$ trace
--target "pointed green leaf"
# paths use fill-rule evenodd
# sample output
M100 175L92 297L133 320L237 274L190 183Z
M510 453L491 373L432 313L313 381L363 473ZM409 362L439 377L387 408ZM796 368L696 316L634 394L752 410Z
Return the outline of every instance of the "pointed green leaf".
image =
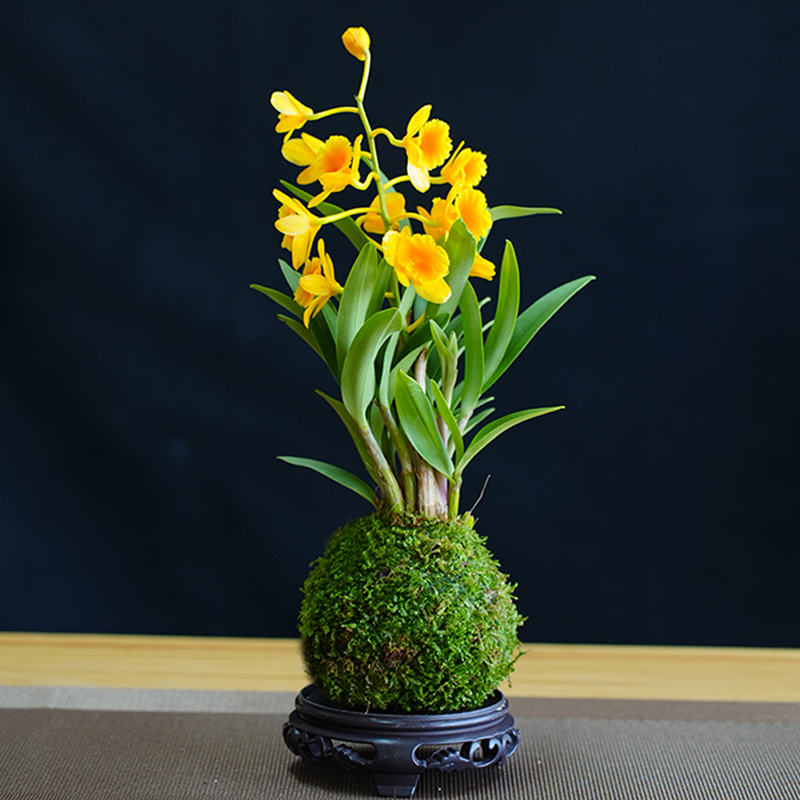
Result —
M440 388L435 382L431 381L430 386L436 405L437 410L445 423L449 431L455 447L456 465L463 455L464 451L464 444L462 435L457 422Z
M311 332L299 321L278 313L277 318L285 324L310 346L319 356L325 360L323 355L315 338Z
M431 320L430 325L431 334L435 345L440 352L440 356L444 359L449 352L448 348L446 335L440 326L433 320Z
M510 341L505 353L498 366L494 371L485 381L483 386L484 390L491 386L506 370L522 352L534 336L551 317L573 296L595 278L590 275L571 281L553 290L529 306L518 318Z
M332 341L336 342L337 332L338 312L332 301L324 304L321 311L330 332Z
M327 319L323 313L313 317L310 321L310 329L315 337L319 345L324 358L337 382L339 381L340 368L337 362L335 341L329 328Z
M484 352L480 311L476 294L471 284L467 283L464 289L459 306L463 322L465 355L464 360L464 376L459 416L462 420L469 417L477 402L482 388L484 371Z
M339 366L336 359L334 334L336 330L336 311L329 302L322 309L322 316L316 315L310 322L310 330L317 344L316 348L326 362L334 377L339 381ZM297 290L300 276L285 260L279 259L280 268L287 283L293 293ZM303 314L302 310L298 315L302 318ZM297 313L294 309L290 309L293 313Z
M384 259L381 259L377 266L376 274L366 315L368 317L380 310L385 302L388 283L392 273L392 269Z
M297 290L299 283L300 273L292 268L287 262L282 259L279 259L279 265L283 275L293 294Z
M398 371L396 376L395 391L395 402L401 427L406 437L413 447L426 462L449 478L453 473L453 465L438 429L434 412L430 400L416 381L403 372Z
M341 373L341 383L342 401L356 424L366 427L367 423L365 412L375 393L375 360L379 350L386 338L402 328L402 322L398 309L386 309L370 317L359 330L352 342L345 357Z
M416 296L416 292L413 285L410 284L404 289L399 308L404 323Z
M486 340L484 374L491 375L498 367L512 337L519 309L520 291L520 279L517 259L512 243L507 239L501 265L499 283L497 308L491 329Z
M392 365L399 337L399 333L394 333L388 339L383 354L380 377L378 385L378 398L380 403L386 408L390 407L392 399L390 396L390 381L392 374Z
M361 496L377 508L377 504L373 490L367 483L357 476L337 466L313 459L289 456L278 456L278 459L293 465L305 467L313 470L349 489Z
M342 403L317 389L317 394L323 398L335 411L347 429L354 443L367 471L376 483L378 483L373 462L355 425L350 415Z
M303 308L293 300L293 298L279 291L256 284L251 284L250 288L255 290L265 295L281 306L285 309L299 318L303 317Z
M398 355L401 358L420 347L427 346L430 342L431 337L429 325L429 320L425 319L414 331L407 339L400 349Z
M379 387L381 403L388 409L394 400L394 390L397 371L408 372L426 345L422 345L406 353L398 360L394 364L385 376L385 383ZM382 374L382 382L384 377Z
M439 358L441 366L441 383L451 395L455 379L457 367L457 346L454 348L455 352L449 347L444 332L435 321L430 321L430 329ZM429 369L429 375L432 374Z
M561 210L554 208L545 208L523 207L508 205L494 207L490 209L491 216L493 222L504 219L522 217L541 214L562 214Z
M354 337L365 321L377 275L377 257L375 248L371 245L365 245L352 267L339 300L336 347L339 367L343 364L348 349Z
M429 303L428 312L429 318L436 319L443 329L458 305L475 258L476 248L476 241L460 218L452 225L445 247L450 260L449 272L445 279L453 292L449 299L439 306Z
M493 406L474 414L470 419L464 430L464 436L477 427L489 416L496 410Z
M483 449L490 443L508 429L520 423L564 408L564 406L556 406L520 411L505 416L491 423L480 430L473 438L458 465L458 474L461 474L468 463Z

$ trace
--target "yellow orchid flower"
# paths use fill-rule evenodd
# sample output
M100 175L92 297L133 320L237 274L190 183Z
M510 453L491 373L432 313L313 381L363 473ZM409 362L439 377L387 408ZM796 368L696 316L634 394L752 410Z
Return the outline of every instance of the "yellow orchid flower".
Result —
M314 207L327 198L331 193L341 191L351 185L359 184L359 170L361 159L361 147L362 135L358 135L354 141L349 160L339 161L336 157L331 157L328 162L323 164L323 170L318 179L322 185L323 191L309 201L309 208ZM325 161L325 148L317 155L317 160Z
M321 140L306 133L301 133L300 138L292 138L285 140L281 149L282 156L288 161L293 164L306 167L312 164L318 153L325 143Z
M418 294L424 299L434 303L443 303L450 297L451 289L443 277L449 273L449 258L445 250L428 234L412 234L409 227L405 227L400 231L389 231L383 236L382 243L385 260L395 269L399 282L406 287L411 283Z
M406 136L402 139L402 144L406 151L408 160L407 173L413 186L420 192L426 192L430 186L429 171L441 165L447 160L452 148L452 142L449 133L449 125L441 120L429 118L432 105L426 105L419 109L412 117L407 126Z
M438 240L449 232L452 225L458 218L458 214L452 202L448 199L438 197L433 199L431 213L427 212L424 208L418 206L417 210L420 216L429 221L427 223L423 221L423 226L427 234Z
M430 214L422 207L417 208L419 215L429 220L429 224L423 223L426 232L436 240L446 239L452 225L459 217L463 217L456 205L459 196L452 193L447 199L441 198L434 198ZM483 210L486 205L485 197L467 195L461 205L461 210L468 215L464 222L476 238L481 238L470 229L470 222L479 234L487 222ZM477 253L470 271L470 277L478 277L490 280L494 277L496 270L495 265ZM489 225L491 225L491 217L489 213ZM475 195L483 195L480 191Z
M487 236L492 224L492 219L484 193L474 188L466 188L455 197L454 205L459 217L463 220L471 234L478 240Z
M352 55L361 61L364 61L370 48L370 38L368 32L362 27L351 27L346 30L342 36L342 40L345 47Z
M370 204L370 211L365 215L356 220L358 224L362 225L364 230L373 233L382 234L386 232L386 228L382 217L380 213L380 198L377 194ZM392 227L396 227L396 220L402 217L405 213L405 197L399 192L387 192L385 196L387 211L389 216L392 221Z
M469 274L470 277L477 277L492 281L496 272L496 268L494 264L479 254L476 253L474 261Z
M288 91L276 92L272 93L270 100L271 104L279 113L279 120L275 130L279 133L286 133L288 138L294 130L301 128L314 113L312 109L303 104Z
M442 167L440 174L445 181L458 188L471 188L476 186L487 173L486 157L483 153L459 146L446 165Z
M330 193L340 191L348 186L359 182L359 169L361 157L361 141L363 137L359 135L352 146L346 137L339 135L333 135L324 142L307 134L302 134L300 139L291 139L285 142L282 148L282 155L293 164L306 167L297 178L298 183L302 185L320 181L324 191L309 201L309 208L313 208L325 199Z
M275 223L276 230L284 234L282 247L291 251L293 268L297 269L305 263L309 258L314 238L321 225L320 219L309 212L300 201L287 195L276 188L272 195L282 203L279 212L279 218Z
M329 299L342 293L343 288L335 279L333 263L330 257L325 251L324 242L321 238L318 242L318 256L308 260L305 266L297 289L294 294L294 300L305 309L303 320L305 327L308 328L311 318L316 316Z

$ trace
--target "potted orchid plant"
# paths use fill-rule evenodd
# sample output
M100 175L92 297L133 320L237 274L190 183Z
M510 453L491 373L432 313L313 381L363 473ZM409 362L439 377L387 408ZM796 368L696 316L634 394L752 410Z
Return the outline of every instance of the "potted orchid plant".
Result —
M348 523L333 535L305 584L300 624L306 668L322 696L344 707L389 712L446 713L479 707L510 674L521 650L516 630L523 621L515 606L512 586L475 530L473 517L460 508L463 471L488 444L515 425L559 410L561 405L524 409L492 421L491 390L541 328L592 276L579 278L556 288L520 312L520 272L514 247L507 241L499 268L480 253L495 223L508 218L561 213L553 208L491 205L478 187L487 170L486 155L462 143L454 145L449 125L431 114L430 104L415 110L402 134L372 125L365 106L371 61L370 38L363 28L349 28L342 37L345 48L364 65L354 102L316 112L285 90L272 93L285 160L300 169L294 181L273 192L279 206L276 226L291 257L279 264L289 291L253 285L281 307L279 318L319 356L341 389L338 398L318 392L346 427L363 463L364 476L309 457L283 456L284 461L314 470L358 494L374 508L368 516ZM359 131L353 138L337 134L321 140L307 131L315 121L334 116L353 119ZM355 259L347 271L326 246L329 235L346 238L355 247ZM480 299L474 284L496 280L497 300ZM394 152L399 174L383 171ZM339 198L356 197L354 205Z

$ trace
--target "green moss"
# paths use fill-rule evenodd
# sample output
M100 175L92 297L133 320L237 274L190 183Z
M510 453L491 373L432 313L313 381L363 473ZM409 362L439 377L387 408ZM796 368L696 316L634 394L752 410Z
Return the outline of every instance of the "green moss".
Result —
M339 704L374 710L440 713L479 707L511 672L520 652L516 629L524 622L514 606L513 589L469 521L447 521L398 516L390 521L375 515L349 522L332 536L323 555L315 564L305 584L299 624L307 670L320 691Z

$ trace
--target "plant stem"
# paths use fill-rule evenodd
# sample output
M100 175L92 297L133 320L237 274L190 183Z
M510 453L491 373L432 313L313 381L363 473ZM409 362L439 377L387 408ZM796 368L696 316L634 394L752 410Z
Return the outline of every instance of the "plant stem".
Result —
M403 496L395 475L380 446L369 426L356 423L357 430L373 462L383 501L387 504L389 511L398 512L403 509Z
M448 498L448 514L449 518L455 520L458 516L462 478L458 474L450 484Z
M365 96L371 65L371 53L368 48L365 53L364 65L362 75L362 79L356 99L357 103L363 103Z
M401 474L405 504L405 510L410 513L414 511L416 504L416 477L414 471L410 452L396 422L389 409L379 402L379 408L385 425L397 453L401 468Z
M372 162L372 169L376 176L375 180L378 192L380 211L386 231L390 230L391 226L386 201L385 188L380 176L380 170L377 151L371 127L365 110L362 96L356 96L356 101L361 119L366 133L369 146L370 155ZM368 68L365 64L365 75L367 74ZM367 56L367 65L369 62L369 53Z
M355 107L337 107L318 112L307 117L307 121L314 121L338 114L345 113L358 113L358 109Z
M427 517L447 517L446 501L438 482L439 473L424 461L421 456L417 460L418 505L419 513ZM423 348L415 362L414 377L425 392L426 390L427 366L427 348Z

